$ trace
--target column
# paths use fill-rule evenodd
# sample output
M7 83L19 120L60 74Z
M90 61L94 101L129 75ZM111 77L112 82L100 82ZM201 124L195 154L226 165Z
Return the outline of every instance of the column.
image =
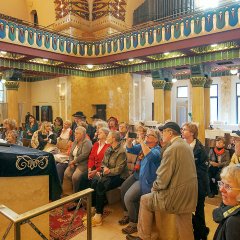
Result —
M171 120L172 118L171 109L172 111L171 104L171 91L173 84L172 82L167 82L165 83L164 92L164 118L165 122L167 120Z
M19 119L18 102L18 96L17 92L19 87L19 82L15 81L7 81L6 80L5 85L7 91L6 95L7 94L8 113L8 118L15 119L17 122L17 124Z
M204 105L205 117L205 129L207 129L209 127L210 123L210 112L211 114L210 109L210 87L212 83L213 80L209 78L208 79L207 77L206 82L204 85L204 103L205 107Z
M153 79L152 84L154 88L154 120L160 123L164 123L164 87L166 83L166 81L164 80L154 80Z
M198 76L194 77L191 77L190 82L191 80L192 88L192 118L193 122L199 123L198 124L199 133L198 137L200 141L204 144L205 144L205 111L204 106L205 108L204 101L204 86L206 82L206 77L202 76Z

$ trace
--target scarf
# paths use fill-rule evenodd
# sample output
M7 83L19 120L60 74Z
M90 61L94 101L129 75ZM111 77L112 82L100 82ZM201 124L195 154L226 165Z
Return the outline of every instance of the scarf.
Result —
M218 156L224 154L225 150L224 148L219 148L215 147L214 150L215 154Z
M135 166L134 167L134 171L139 171L140 169L140 163L141 161L144 157L143 151L141 151L138 156L136 160Z
M225 219L231 215L235 215L240 209L240 205L235 206L231 207L233 206L227 206L223 204L220 207L213 210L213 219L216 223L220 223L221 221Z

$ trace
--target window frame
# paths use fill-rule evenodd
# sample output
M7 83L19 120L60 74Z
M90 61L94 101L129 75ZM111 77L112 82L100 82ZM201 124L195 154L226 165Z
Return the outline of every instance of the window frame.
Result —
M211 99L216 99L217 101L217 119L216 119L218 122L219 114L219 97L218 88L218 84L213 84L209 87L211 88L211 86L217 86L217 96L211 96L211 89L210 92L210 108L211 106ZM211 108L210 111L211 113ZM212 122L212 119L211 120Z
M185 86L177 86L177 94L176 94L178 99L187 99L189 97L188 94L189 96L188 91L188 86L187 85ZM178 92L179 94L179 88L186 88L187 90L187 96L181 97L180 98Z

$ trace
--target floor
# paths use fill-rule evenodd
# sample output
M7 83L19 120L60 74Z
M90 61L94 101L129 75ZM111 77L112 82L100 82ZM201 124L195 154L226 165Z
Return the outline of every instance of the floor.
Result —
M121 231L122 227L118 224L118 220L122 217L122 209L120 203L116 203L108 206L106 207L113 212L110 215L105 218L102 226L94 227L92 230L93 240L124 240L126 239L126 235L122 234ZM215 207L221 202L221 200L220 196L218 196L213 199L206 199L205 212L207 225L210 229L210 232L208 238L209 240L213 239L213 236L217 225L212 219L212 212ZM84 231L71 240L87 239L87 233L88 232Z

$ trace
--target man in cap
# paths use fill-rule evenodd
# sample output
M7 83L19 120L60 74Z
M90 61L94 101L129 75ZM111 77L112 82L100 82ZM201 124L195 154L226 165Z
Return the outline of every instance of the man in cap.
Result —
M193 152L190 146L180 137L181 133L179 125L174 122L169 122L160 128L163 136L163 142L169 145L163 154L163 157L160 166L157 171L157 177L153 184L152 192L141 197L138 221L138 233L139 237L135 237L131 235L127 235L126 239L131 240L150 240L151 236L153 219L155 212L163 212L176 215L176 226L181 240L194 240L192 224L192 212L195 211L197 203L197 181L196 168L195 166ZM164 221L166 220L162 219L160 220Z
M78 111L72 115L74 118L74 122L72 124L72 128L71 126L72 132L74 133L76 128L79 126L80 126L81 122L84 121L85 121L86 117L83 113L82 111ZM70 138L72 138L69 140L74 141L75 137L74 134L73 134L72 134Z

